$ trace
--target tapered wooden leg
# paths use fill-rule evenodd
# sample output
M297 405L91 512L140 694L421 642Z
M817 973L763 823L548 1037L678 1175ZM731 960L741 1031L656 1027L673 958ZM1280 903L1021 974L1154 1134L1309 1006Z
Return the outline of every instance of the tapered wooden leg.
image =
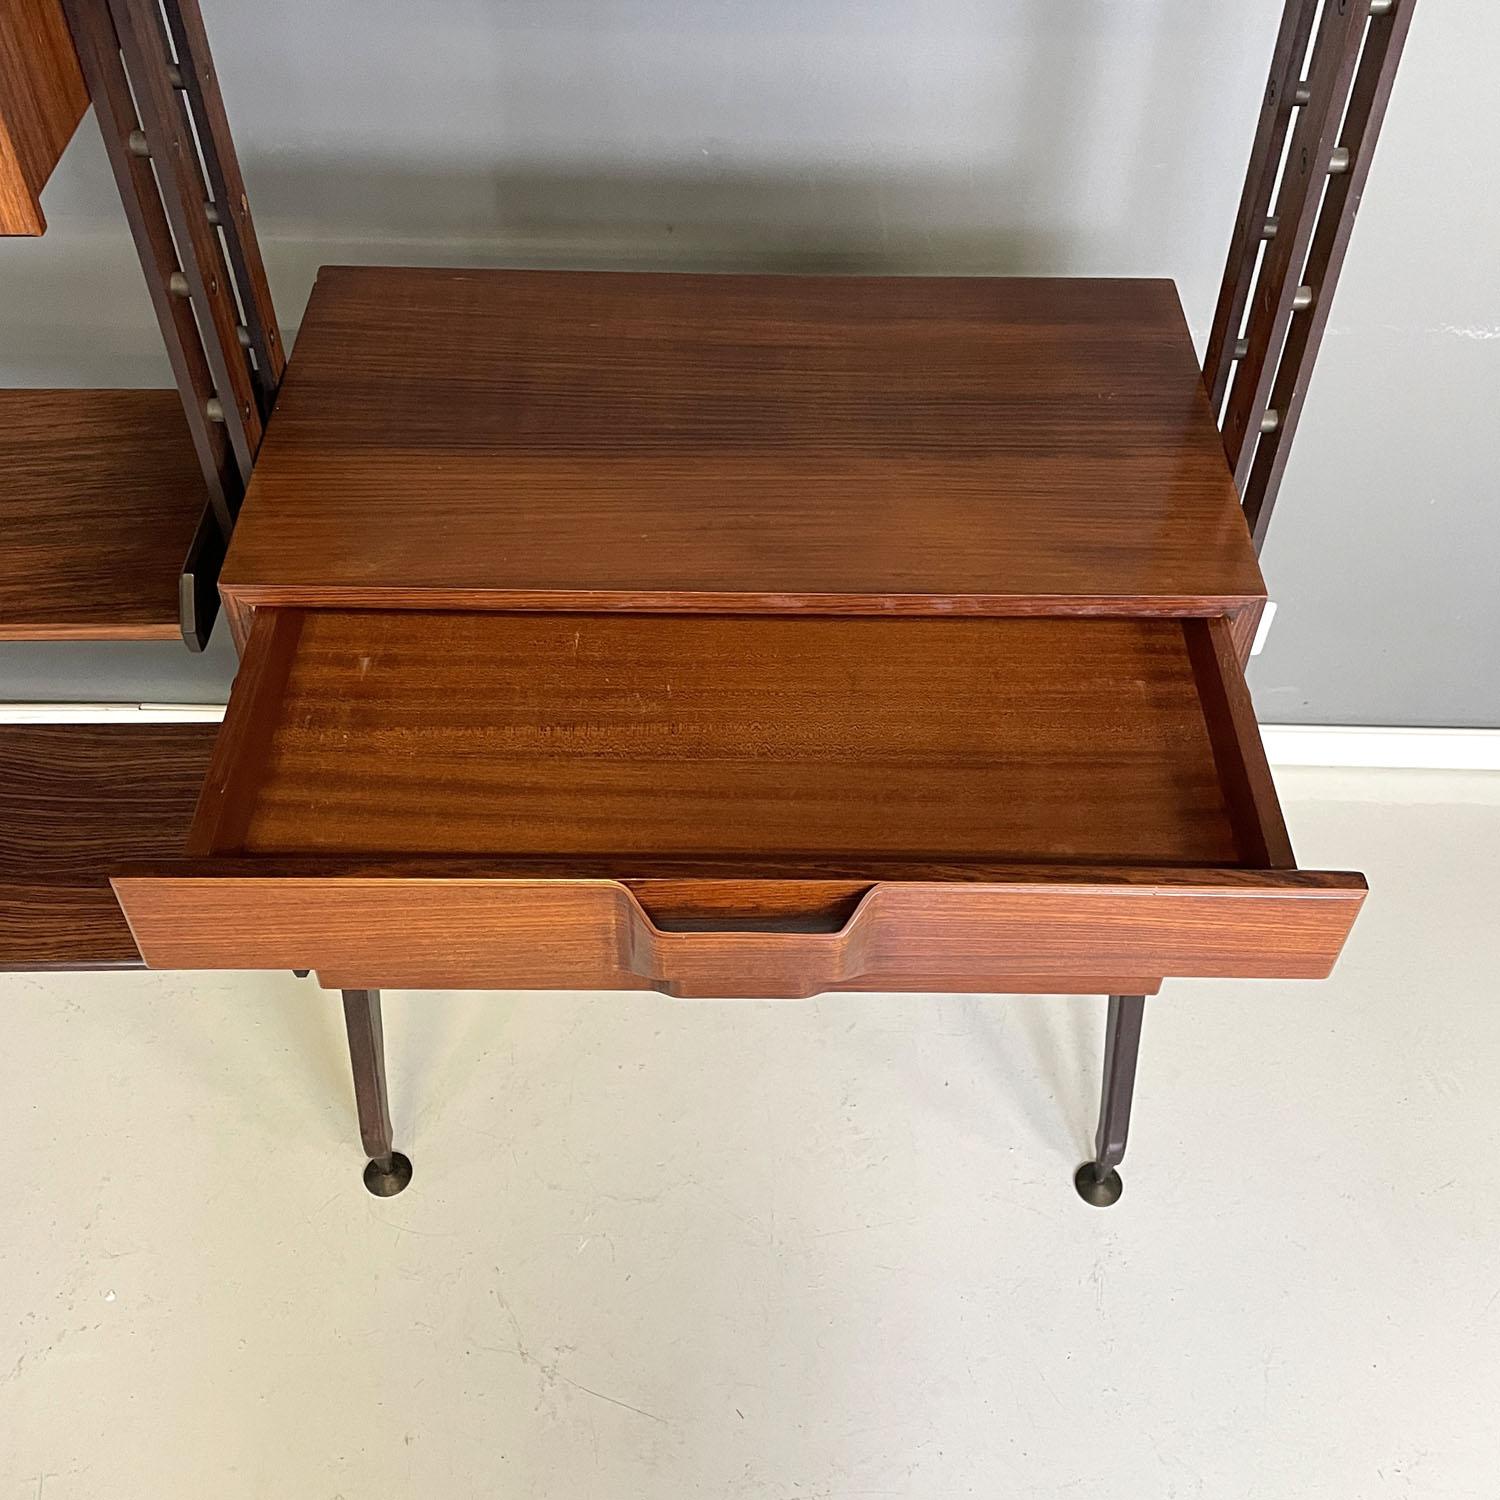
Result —
M1093 1206L1110 1206L1119 1199L1123 1186L1117 1169L1125 1153L1134 1087L1145 997L1140 995L1110 995L1108 1005L1101 1105L1096 1141L1096 1160L1082 1164L1075 1175L1075 1185L1081 1197Z
M378 990L343 990L342 995L361 1138L364 1150L370 1158L363 1177L368 1190L379 1196L391 1196L402 1191L411 1179L412 1169L409 1159L393 1149L386 1080L380 995Z

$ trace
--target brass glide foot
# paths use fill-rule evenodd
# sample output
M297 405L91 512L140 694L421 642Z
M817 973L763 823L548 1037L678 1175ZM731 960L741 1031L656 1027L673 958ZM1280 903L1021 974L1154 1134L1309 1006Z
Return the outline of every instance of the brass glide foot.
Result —
M1096 1162L1086 1162L1078 1168L1074 1178L1074 1183L1080 1197L1094 1207L1108 1207L1117 1202L1122 1193L1123 1185L1118 1171L1110 1168L1101 1178Z
M413 1173L412 1163L407 1156L399 1152L393 1152L388 1156L370 1160L363 1173L363 1180L368 1192L379 1197L391 1197L403 1191L410 1183Z

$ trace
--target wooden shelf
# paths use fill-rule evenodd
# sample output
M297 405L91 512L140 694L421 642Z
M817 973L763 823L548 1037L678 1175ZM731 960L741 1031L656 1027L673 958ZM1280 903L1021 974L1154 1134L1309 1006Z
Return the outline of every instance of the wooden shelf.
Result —
M325 267L318 278L225 566L224 590L242 632L245 610L265 604L472 609L599 609L849 613L1074 613L1247 614L1265 593L1174 286L1161 280L733 276Z
M0 235L40 235L46 228L39 197L90 102L59 0L0 0Z
M117 725L0 726L0 969L138 967L141 958L109 885L111 870L133 859L168 856L181 850L208 761L217 725Z
M36 390L0 389L0 640L179 640L184 634L179 601L180 582L205 514L207 499L177 392L164 390Z

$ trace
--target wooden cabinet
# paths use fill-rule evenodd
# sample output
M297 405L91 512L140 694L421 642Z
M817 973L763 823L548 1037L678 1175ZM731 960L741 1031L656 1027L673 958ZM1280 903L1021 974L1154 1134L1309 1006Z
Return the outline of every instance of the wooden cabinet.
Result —
M657 988L678 995L801 996L827 989L1153 991L1166 976L1317 976L1329 971L1364 895L1360 877L1296 870L1240 670L1265 595L1173 286L1155 281L713 276L331 268L321 272L222 576L244 659L184 856L118 872L114 888L150 965L315 969L326 985Z
M59 0L0 0L0 235L41 235L46 227L39 200L42 191L90 102L69 31Z
M60 789L40 774L37 801L84 807L100 835L54 887L0 891L0 962L143 961L154 968L307 970L343 993L370 1190L400 1192L413 1169L393 1145L382 1070L380 988L654 989L676 997L800 998L831 990L1109 993L1098 1154L1074 1179L1088 1203L1115 1201L1144 1001L1169 976L1317 978L1330 972L1365 896L1359 875L1297 869L1241 672L1265 593L1174 289L1161 281L686 276L360 268L321 273L221 574L242 663L187 826L205 740L155 747L174 772L160 802L131 788L129 759L85 768ZM130 592L91 609L88 629L120 635L162 629L160 601ZM21 568L8 589L19 628L60 632L46 581ZM88 911L82 946L37 912ZM103 898L106 873L130 934Z
M1359 876L1296 869L1240 670L1264 591L1172 286L1158 281L702 276L333 268L321 274L223 573L244 657L189 833L97 849L146 963L161 967L316 969L328 985L658 988L671 994L797 996L838 989L1152 991L1169 975L1317 977L1332 966L1364 893ZM45 392L16 400L42 436L16 440L18 485L49 440L97 490L114 471L55 421L103 397ZM92 633L165 632L166 608L144 597L101 600ZM129 392L129 414L181 458L181 419ZM30 634L46 616L49 567L13 570ZM195 490L158 462L150 502ZM172 502L179 548L193 508ZM142 543L172 546L164 519ZM117 930L105 961L130 957Z
M324 268L288 372L197 3L69 7L115 174L186 404L170 424L159 393L9 393L0 527L17 533L0 576L0 637L207 639L217 575L243 664L183 847L176 838L207 747L203 734L5 738L20 792L0 802L0 964L146 962L159 967L314 969L343 995L371 1191L400 1192L412 1166L391 1148L377 986L653 987L674 995L796 997L834 989L1109 990L1098 1156L1074 1180L1091 1204L1117 1199L1144 998L1168 975L1317 977L1333 964L1364 894L1360 876L1296 869L1241 674L1265 597L1224 444L1263 533L1412 6L1324 9L1310 55L1311 6L1287 6L1208 356L1209 400L1173 285L1161 280L685 275ZM39 195L89 100L59 0L0 0L0 234L42 232ZM184 479L189 436L210 504ZM108 872L133 938L103 896Z

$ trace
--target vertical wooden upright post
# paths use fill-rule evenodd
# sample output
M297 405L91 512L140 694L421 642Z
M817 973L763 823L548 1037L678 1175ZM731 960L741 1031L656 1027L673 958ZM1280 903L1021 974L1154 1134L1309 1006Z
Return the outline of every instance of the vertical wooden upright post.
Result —
M218 572L284 372L285 360L265 271L197 0L61 0L171 364L206 487L208 511L183 570L180 611L184 640L202 650L216 612Z
M1329 311L1416 0L1324 0L1313 36L1313 2L1287 0L1204 363L1204 380L1220 418L1225 446L1257 550L1263 544Z

